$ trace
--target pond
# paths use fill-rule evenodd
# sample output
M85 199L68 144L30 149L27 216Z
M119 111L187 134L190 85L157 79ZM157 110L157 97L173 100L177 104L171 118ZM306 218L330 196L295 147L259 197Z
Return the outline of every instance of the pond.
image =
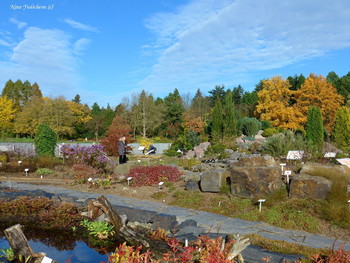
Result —
M74 242L73 247L69 249L68 248L64 249L60 249L43 243L43 242L36 240L28 240L30 245L35 252L46 252L47 256L55 260L59 263L88 263L107 262L108 260L107 255L100 253L95 250L91 248L83 241L78 241ZM0 249L9 248L10 246L5 237L0 238Z
M59 263L85 263L108 262L108 258L103 249L99 249L91 244L91 239L87 239L70 231L47 231L31 226L22 226L22 229L27 239L29 244L35 253L42 252L46 253L48 257L53 259ZM2 222L0 224L0 249L4 249L11 248L4 234L4 230L8 227L15 224L8 225L10 224ZM113 243L106 246L106 250L109 252L113 251L118 245ZM3 258L1 258L0 261L1 263ZM0 255L4 255L1 252Z

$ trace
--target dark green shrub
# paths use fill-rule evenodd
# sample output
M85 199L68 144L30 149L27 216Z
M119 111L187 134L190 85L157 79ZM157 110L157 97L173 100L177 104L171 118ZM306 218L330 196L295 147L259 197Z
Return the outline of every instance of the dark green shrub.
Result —
M246 118L241 119L240 123L241 129L243 134L250 137L254 137L262 127L261 123L255 118L250 118L244 117Z
M226 148L224 144L220 143L215 143L217 144L214 144L208 147L207 152L206 150L205 155L214 155L224 153L225 148Z
M35 149L36 147L36 153L39 155L43 155L54 156L55 154L55 149L57 142L57 136L53 130L51 129L49 125L45 124L40 124L38 128L38 130L34 139Z
M261 129L264 130L268 129L269 128L273 128L272 124L268 121L264 121L266 120L262 121L261 122Z
M193 147L198 146L200 144L201 140L198 134L195 132L191 130L186 133L186 139L188 147L188 148L193 149Z

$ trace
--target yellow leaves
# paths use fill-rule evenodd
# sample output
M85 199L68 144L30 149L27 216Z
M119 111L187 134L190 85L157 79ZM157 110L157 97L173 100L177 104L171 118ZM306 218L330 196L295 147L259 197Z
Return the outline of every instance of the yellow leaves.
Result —
M11 127L12 125L12 121L14 120L16 111L15 106L15 105L11 99L8 99L5 95L4 97L0 97L0 126L2 129L6 129Z
M285 80L280 76L275 76L270 79L262 81L263 85L263 89L258 92L258 104L256 108L256 112L260 117L261 120L265 120L270 122L273 126L283 128L291 129L295 130L302 127L303 115L293 106L289 105L289 102L294 94L294 91L290 90L291 86L287 80Z
M322 76L318 76L314 74L310 74L310 75L305 81L301 88L297 91L295 95L297 103L296 102L296 107L301 111L303 115L307 116L308 106L315 106L320 108L322 115L325 128L331 133L337 111L343 102L343 97L337 93L336 89L331 84L327 82L326 78Z
M303 128L307 119L307 114L309 106L315 106L320 108L326 129L331 133L337 110L343 102L342 96L338 95L335 88L322 76L317 76L314 74L310 74L310 75L298 91L294 91L290 90L290 84L280 76L273 77L270 79L262 81L263 83L263 89L258 92L258 104L256 108L256 113L260 115L261 120L266 120L271 122L276 127L291 129L293 130ZM296 100L295 104L290 104L291 100Z
M72 111L75 118L75 122L78 123L85 123L92 119L93 118L89 115L90 111L90 110L87 105L84 105L70 101L67 101L69 109Z

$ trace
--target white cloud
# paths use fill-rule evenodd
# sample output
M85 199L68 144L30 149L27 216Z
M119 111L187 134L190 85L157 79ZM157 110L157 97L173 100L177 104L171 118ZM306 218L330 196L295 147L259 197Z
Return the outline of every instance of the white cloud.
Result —
M23 40L18 43L12 50L11 59L8 61L0 61L0 73L1 71L0 81L4 83L9 79L18 80L16 79L27 80L31 82L37 82L45 96L56 96L63 95L67 97L72 97L79 92L80 80L80 76L78 72L78 66L77 57L74 55L75 51L70 36L64 32L59 30L43 29L35 27L29 27L24 33Z
M74 51L78 54L82 53L80 52L84 50L85 50L91 41L90 39L85 38L81 38L77 40L74 44Z
M0 45L8 47L12 46L11 45L11 44L4 40L0 39Z
M98 29L95 27L83 24L79 22L72 20L74 19L68 18L63 21L72 27L76 29L82 30L85 31L98 32Z
M212 86L223 83L230 83L238 78L244 78L247 73L278 68L304 60L324 55L330 51L350 47L350 6L347 0L323 1L321 5L319 0L304 1L300 0L289 1L271 0L194 0L187 5L181 7L173 13L162 13L154 15L146 22L146 26L155 34L156 40L153 46L154 54L158 55L158 62L153 65L152 72L139 84L144 88L152 92L167 89L192 87L192 89Z
M18 29L21 29L27 26L27 23L19 21L18 20L14 18L10 18L10 22L16 25Z

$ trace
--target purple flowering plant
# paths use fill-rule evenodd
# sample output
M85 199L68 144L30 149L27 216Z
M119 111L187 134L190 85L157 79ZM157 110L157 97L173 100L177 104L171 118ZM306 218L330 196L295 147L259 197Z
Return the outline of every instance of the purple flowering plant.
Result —
M91 146L68 145L63 145L61 149L64 159L69 160L73 163L83 163L95 168L103 170L106 173L108 166L115 163L109 158L104 150L104 146L102 145L96 144Z

